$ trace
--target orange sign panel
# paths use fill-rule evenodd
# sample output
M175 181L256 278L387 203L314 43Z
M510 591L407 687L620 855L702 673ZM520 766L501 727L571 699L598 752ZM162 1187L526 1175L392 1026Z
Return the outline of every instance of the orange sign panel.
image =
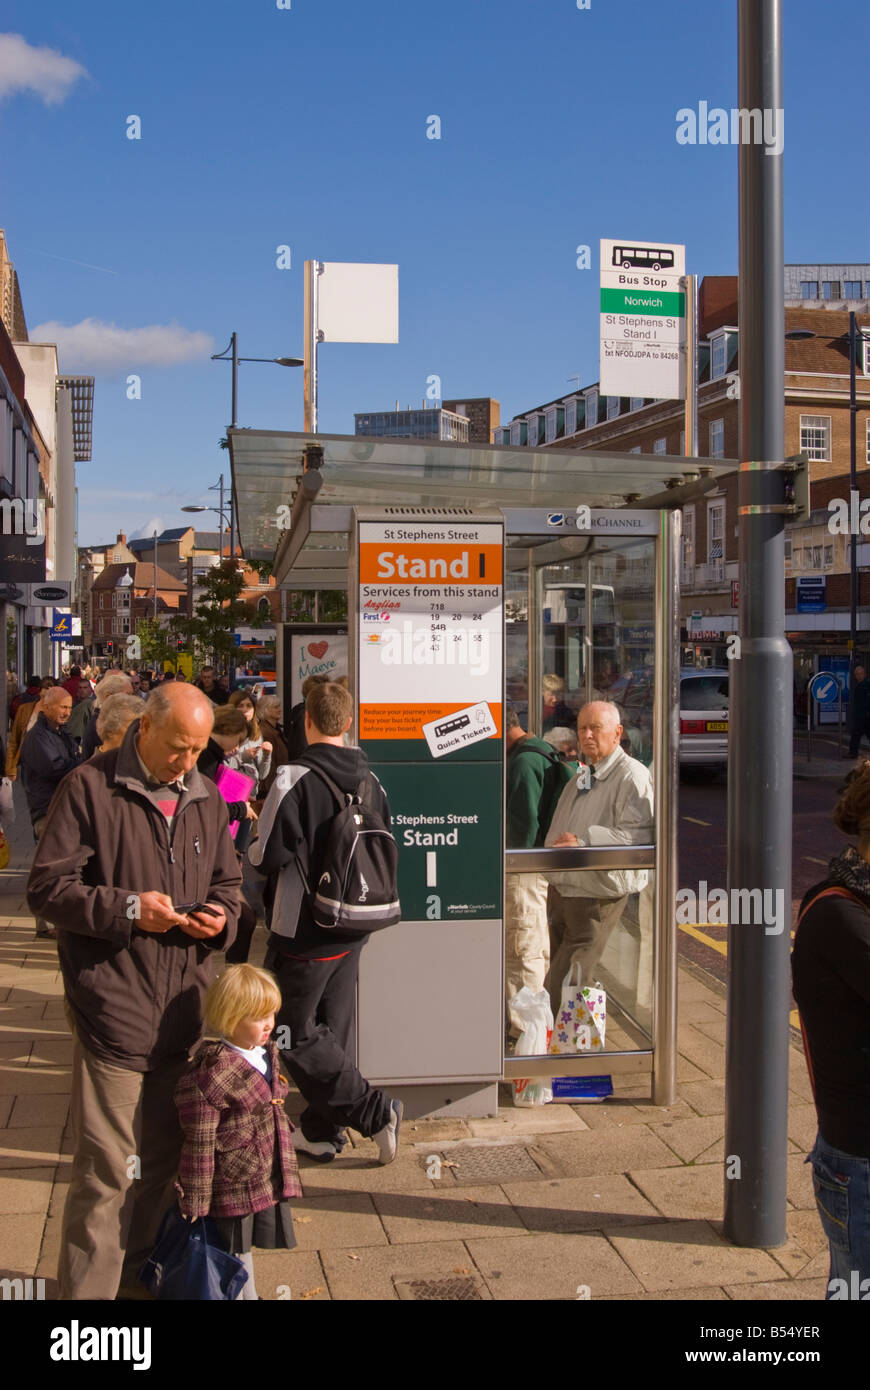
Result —
M375 543L368 542L360 545L360 582L365 583L413 584L417 585L432 584L495 585L502 582L502 546L472 542L454 543L416 543L409 545L398 542L383 541Z

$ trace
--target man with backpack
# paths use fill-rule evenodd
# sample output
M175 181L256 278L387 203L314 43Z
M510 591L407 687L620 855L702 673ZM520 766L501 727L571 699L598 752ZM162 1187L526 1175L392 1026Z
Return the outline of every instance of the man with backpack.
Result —
M346 1142L345 1125L376 1141L382 1165L395 1159L403 1104L367 1083L354 1062L355 1001L360 952L371 930L398 921L399 907L395 886L397 851L390 829L390 811L383 787L369 770L363 750L343 746L352 721L354 703L348 691L335 682L316 683L306 697L305 726L307 746L302 757L282 768L260 811L258 838L249 849L249 862L269 879L266 900L271 903L269 946L264 964L276 974L283 1002L277 1017L277 1041L290 1074L308 1104L294 1135L295 1148L321 1162L331 1162Z
M509 849L543 847L553 813L563 790L576 771L576 765L564 761L552 744L526 733L513 706L507 705L505 719L506 765L506 844ZM547 912L548 882L540 872L507 874L505 893L505 987L509 1035L516 1040L522 1032L522 1024L512 1010L512 999L524 985L538 992L543 989L550 958Z

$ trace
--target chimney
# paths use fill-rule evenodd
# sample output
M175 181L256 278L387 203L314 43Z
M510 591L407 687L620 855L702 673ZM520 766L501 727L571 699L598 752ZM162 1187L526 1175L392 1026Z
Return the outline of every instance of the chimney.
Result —
M116 544L126 544L126 536L124 532L119 532L117 536Z

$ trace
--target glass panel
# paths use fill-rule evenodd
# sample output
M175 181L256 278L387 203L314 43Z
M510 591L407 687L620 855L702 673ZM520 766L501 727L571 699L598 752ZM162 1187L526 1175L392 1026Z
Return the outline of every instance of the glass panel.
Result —
M588 846L615 849L655 843L650 764L653 757L655 540L597 538L576 540L577 553L541 566L542 617L540 635L541 692L528 694L527 570L507 570L507 697L520 713L523 698L538 699L541 737L558 749L563 768L562 789L548 811L552 839L563 831ZM590 1053L602 1052L601 1076L607 1075L607 1052L647 1050L652 1046L654 871L634 868L554 869L508 873L506 891L507 980L510 992L512 980L549 990L555 1018L556 1045L567 1021L561 1017L562 986L574 958L582 964L584 986L599 983L607 996L604 1047L599 1046L594 1026L588 1040ZM621 749L636 762L629 791L621 790L619 823L613 821L615 783L595 785L593 772L605 761L593 741L608 741L607 716L588 715L577 746L577 713L592 699L616 702L622 731L606 757ZM512 554L520 564L520 538L511 539ZM519 1031L509 1007L508 1028L515 1038ZM511 782L511 759L522 755L515 749L508 754L508 787Z

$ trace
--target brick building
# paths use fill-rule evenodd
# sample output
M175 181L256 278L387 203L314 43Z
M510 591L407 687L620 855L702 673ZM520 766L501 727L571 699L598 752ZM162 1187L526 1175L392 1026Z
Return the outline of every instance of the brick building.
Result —
M846 649L849 618L849 538L831 533L827 505L831 497L849 497L849 306L855 309L859 328L870 332L870 300L852 297L850 302L803 298L785 309L785 332L810 335L785 344L785 455L808 452L814 513L809 522L789 527L786 542L786 624L800 664L808 668L816 656ZM495 431L495 443L572 449L684 455L684 402L600 396L597 383L526 411ZM737 627L737 473L724 476L715 491L683 507L683 547L681 571L681 613L685 662L718 663L724 660L726 635ZM699 291L698 452L701 457L738 458L739 344L737 277L705 277ZM870 464L870 341L859 342L857 370L857 463L862 497ZM797 613L797 578L825 575L826 612ZM858 613L865 648L870 648L870 576L862 576L864 613ZM865 286L862 277L841 266L842 281L831 281L839 288ZM870 543L859 545L859 564L870 557ZM689 614L701 612L702 618L693 622Z
M152 563L133 561L132 563L108 564L94 581L91 590L92 618L92 647L95 658L116 658L126 652L126 638L136 633L138 622L153 616L155 610L154 597L155 582L157 587L157 614L171 616L186 609L187 584Z

